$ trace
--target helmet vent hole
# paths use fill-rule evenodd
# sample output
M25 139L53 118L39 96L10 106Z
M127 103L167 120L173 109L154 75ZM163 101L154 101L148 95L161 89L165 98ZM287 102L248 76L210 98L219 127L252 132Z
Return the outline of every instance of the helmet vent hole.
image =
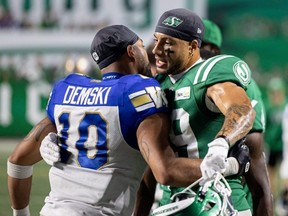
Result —
M212 202L207 202L204 208L205 211L207 211L211 209L215 206L216 203Z

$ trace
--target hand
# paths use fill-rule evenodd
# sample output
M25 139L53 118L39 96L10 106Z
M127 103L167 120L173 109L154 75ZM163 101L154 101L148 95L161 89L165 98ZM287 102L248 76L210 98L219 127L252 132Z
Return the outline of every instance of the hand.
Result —
M200 166L200 167L204 182L208 179L212 178L215 173L217 172L224 173L224 172L226 168L226 162L229 146L228 142L223 138L217 138L208 144L209 149Z
M60 161L60 148L58 145L57 134L55 133L49 133L42 141L40 148L40 153L42 157L47 164L52 165L57 162Z
M249 149L247 145L245 143L245 139L240 139L242 140L237 141L234 146L230 149L228 153L228 157L232 157L236 159L238 163L239 167L237 172L229 174L236 174L236 176L240 176L248 172L248 171L250 167L250 158ZM226 170L227 171L228 167Z

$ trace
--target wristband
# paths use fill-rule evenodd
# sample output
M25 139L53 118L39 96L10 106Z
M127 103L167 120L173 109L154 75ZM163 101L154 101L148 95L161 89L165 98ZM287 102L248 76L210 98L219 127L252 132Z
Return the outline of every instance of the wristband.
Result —
M30 216L29 206L28 204L25 208L17 210L12 207L11 207L13 211L13 216Z
M224 177L229 177L227 176L236 175L239 171L239 164L237 160L235 159L237 158L232 157L228 157L227 160L227 164L226 169L223 174Z
M231 143L230 145L230 141L227 136L223 135L220 135L215 138L223 138L227 143L230 148Z

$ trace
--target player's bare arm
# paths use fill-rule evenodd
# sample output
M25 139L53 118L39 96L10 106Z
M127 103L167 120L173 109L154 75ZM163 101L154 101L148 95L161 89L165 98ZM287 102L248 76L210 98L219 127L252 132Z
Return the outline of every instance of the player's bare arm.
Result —
M151 169L148 166L144 174L137 193L137 197L135 207L133 216L146 216L150 214L150 210L153 204L154 200L155 193L156 189L156 183L157 185L156 179L155 179Z
M238 140L244 137L251 130L255 116L255 112L247 95L244 89L231 82L225 82L223 83L219 83L209 87L207 90L207 95L215 104L224 115L225 117L224 123L221 129L216 136L222 136L220 135L226 136L232 145Z
M56 132L56 129L54 124L53 124L47 117L42 120L36 125L35 125L29 133L16 147L10 156L8 160L12 163L14 163L20 165L32 165L36 163L42 159L40 154L39 149L41 142L46 135L50 132Z
M202 159L176 158L176 157L174 152L170 145L168 137L170 126L169 120L165 114L158 113L148 117L140 124L137 130L137 136L139 148L144 158L150 167L157 181L158 182L165 185L178 186L187 186L193 182L201 177L201 172L199 167Z
M38 123L20 143L16 147L8 159L8 163L12 170L14 166L22 174L18 177L14 175L12 171L8 171L8 188L10 197L11 204L14 209L22 209L26 207L29 203L29 198L31 189L32 179L32 165L38 162L42 159L39 150L40 145L43 138L50 132L55 132L56 130L54 124L46 117ZM29 169L31 174L26 179L25 172L28 172ZM12 172L12 174L9 175L9 172Z
M267 215L273 215L273 205L272 196L270 192L270 185L268 176L267 171L266 162L264 152L263 145L261 145L263 142L263 133L254 132L249 134L248 134L246 139L246 143L250 150L250 155L251 165L249 171L245 174L245 178L250 190L252 194L254 215L258 216Z

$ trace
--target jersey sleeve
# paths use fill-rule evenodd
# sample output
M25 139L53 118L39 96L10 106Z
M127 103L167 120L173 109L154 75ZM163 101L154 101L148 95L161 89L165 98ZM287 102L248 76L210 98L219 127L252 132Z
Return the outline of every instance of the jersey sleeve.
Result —
M251 80L251 83L249 84L246 92L249 98L250 98L251 104L253 107L256 113L256 114L251 132L264 132L265 130L266 120L266 116L265 109L262 98L261 92L258 86L254 80Z
M138 121L142 122L141 121L148 116L152 115L156 113L163 112L167 113L168 111L168 103L163 91L162 90L159 83L154 79L153 78L149 78L139 75L139 77L135 79L134 85L130 85L128 92L128 97L134 109L138 116Z
M126 87L123 106L120 106L120 114L121 130L124 137L127 143L132 147L138 149L136 134L137 129L140 123L146 118L154 114L159 113L168 113L169 111L166 98L159 84L155 79L141 76L142 75L134 75L130 76L126 76L122 81L126 83Z
M205 61L202 70L203 70L202 77L202 81L205 81L207 86L222 82L232 82L240 86L246 90L249 83L250 83L251 79L251 72L249 66L242 60L237 57L229 55L220 55L209 59Z
M57 89L58 89L61 82L62 81L60 81L56 83L53 88L51 92L50 93L50 94L46 108L46 112L48 117L51 121L55 123L54 113L55 101Z

